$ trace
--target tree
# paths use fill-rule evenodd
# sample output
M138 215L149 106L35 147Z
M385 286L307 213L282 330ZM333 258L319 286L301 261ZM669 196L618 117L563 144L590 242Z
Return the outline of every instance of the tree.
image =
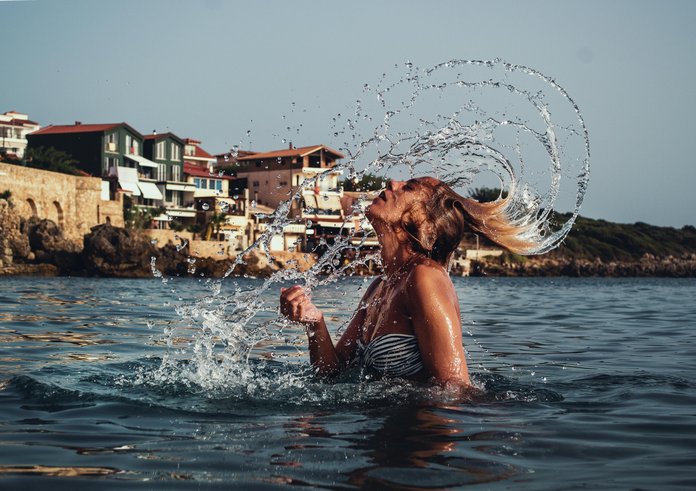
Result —
M132 197L125 195L124 198L124 219L126 228L143 229L147 229L152 228L152 223L155 217L167 212L165 207L153 208L140 207L134 204Z
M501 193L501 189L497 188L480 187L470 190L469 197L474 199L480 202L489 202L494 201L500 198L505 198L507 195L506 191Z
M344 191L376 191L384 188L385 184L385 178L383 177L368 173L366 173L356 182L349 178L343 179L342 184Z
M86 174L74 165L79 162L66 152L50 147L35 147L26 149L24 160L24 165L28 167L35 168L57 172L74 175L82 175Z
M214 234L217 239L218 237L221 226L226 223L227 218L226 214L214 212L209 218L208 223L209 230L206 238L210 241L210 233Z

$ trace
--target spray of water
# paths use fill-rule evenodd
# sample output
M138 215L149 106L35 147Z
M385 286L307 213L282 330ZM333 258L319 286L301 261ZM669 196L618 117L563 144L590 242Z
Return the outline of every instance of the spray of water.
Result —
M440 178L465 196L475 187L495 187L506 197L505 212L513 224L523 226L527 240L537 245L530 253L543 253L557 246L570 231L581 206L589 178L589 137L577 104L558 83L534 69L497 60L452 60L424 70L407 61L405 67L395 66L392 74L384 74L375 85L366 84L349 117L333 117L332 134L348 157L335 168L356 182L367 173L399 178L427 175ZM342 232L332 242L320 241L322 253L314 267L304 272L293 268L276 272L261 283L242 285L231 277L247 252L260 251L272 261L271 240L289 224L302 222L302 217L290 217L291 202L301 200L303 191L314 187L325 174L309 179L268 217L268 228L235 262L225 276L226 287L223 293L223 280L208 280L209 295L192 302L176 306L181 322L165 331L167 350L158 371L141 376L158 384L176 381L214 391L223 388L250 393L269 386L304 386L310 374L307 370L262 375L248 362L255 348L276 342L301 349L305 342L301 330L278 317L277 303L266 304L263 295L285 283L301 283L309 290L332 285L345 296L339 280L369 261L379 262L379 256L359 253L364 237L355 235L351 226L355 218L365 221L364 210L357 206L345 218ZM352 261L345 262L346 252L351 251ZM153 262L153 274L160 276Z

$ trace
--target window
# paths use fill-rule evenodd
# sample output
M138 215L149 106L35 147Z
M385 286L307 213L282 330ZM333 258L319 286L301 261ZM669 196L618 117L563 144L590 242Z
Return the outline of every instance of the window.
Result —
M196 189L201 189L201 179L199 178L194 178L194 185Z
M171 167L171 180L174 181L181 181L181 167L178 165L174 165L172 166Z
M260 185L259 181L253 181L253 184L252 182L253 187L259 187L259 183Z
M117 139L117 134L115 133L111 133L105 136L105 151L112 152L117 152L118 150Z
M155 158L158 159L162 160L166 158L165 155L165 142L163 141L157 143L155 149L156 149Z
M222 181L220 180L216 180L215 183L215 189L219 191L222 191Z
M166 164L158 164L157 173L157 180L161 182L162 181L166 181Z
M177 191L172 192L169 200L172 205L176 206L180 206L181 204L181 192Z
M134 138L130 135L126 135L125 141L126 147L126 153L129 154L135 155L139 155L139 142Z
M279 186L284 187L286 187L288 184L288 182L286 181L280 181Z
M119 164L119 159L114 157L105 157L104 167L104 171L107 173L111 171L113 169L115 174L115 169Z
M180 160L180 147L176 144L171 142L170 146L170 150L171 160L178 161Z

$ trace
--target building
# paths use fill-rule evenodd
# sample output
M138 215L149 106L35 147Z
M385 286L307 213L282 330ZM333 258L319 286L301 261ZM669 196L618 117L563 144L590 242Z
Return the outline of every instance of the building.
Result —
M232 152L218 156L218 168L233 169L239 181L245 180L252 206L274 209L281 203L291 199L289 214L296 221L284 227L283 236L274 237L270 250L292 249L310 251L324 239L330 240L339 233L348 234L355 228L351 220L346 222L341 203L343 191L339 184L340 170L333 170L337 162L345 156L324 145L297 147L290 145L288 149L265 152ZM256 231L262 231L264 224L256 219Z
M26 135L41 128L39 124L28 119L28 115L14 111L9 111L0 115L0 152L20 158L23 158L27 145Z
M215 171L216 158L200 147L200 141L189 138L185 140L184 159L184 174L186 182L194 188L192 198L216 197L225 197L230 196L230 190L229 181L234 178Z
M165 214L161 214L155 217L157 228L166 228L169 221L176 219L184 223L194 220L196 216L193 199L193 187L186 184L184 173L184 162L183 158L185 142L173 133L168 132L159 134L155 133L144 136L144 157L155 164L154 177L162 194L161 205L167 209Z
M323 145L294 148L291 144L289 149L251 154L237 157L237 176L248 178L250 194L253 200L260 204L276 208L280 203L289 199L307 179L317 179L308 194L332 198L340 198L342 192L337 181L342 171L330 171L344 155ZM294 217L301 212L301 203L293 202L291 213ZM330 205L323 208L336 210L340 208L340 202L332 199ZM315 206L315 201L311 200Z
M138 157L142 155L143 135L126 123L86 124L77 121L72 125L50 125L27 135L28 148L35 148L44 147L64 151L77 161L76 167L89 174L106 178L117 174L117 167L126 167L137 168L138 162L127 157L132 156Z
M87 124L77 121L72 125L50 125L28 135L29 148L52 148L63 151L76 161L76 167L88 174L103 177L110 199L116 199L117 192L124 192L130 196L134 205L146 208L158 208L163 206L163 194L158 184L158 164L144 157L144 138L142 134L126 123Z

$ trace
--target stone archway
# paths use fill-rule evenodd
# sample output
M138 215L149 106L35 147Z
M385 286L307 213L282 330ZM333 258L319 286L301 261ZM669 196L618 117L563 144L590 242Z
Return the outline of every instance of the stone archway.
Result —
M64 214L61 206L59 202L54 200L53 204L55 208L56 218L55 222L56 222L59 227L63 229L64 227Z
M30 211L30 216L33 216L38 217L38 213L37 208L35 201L31 198L27 198L26 201Z

